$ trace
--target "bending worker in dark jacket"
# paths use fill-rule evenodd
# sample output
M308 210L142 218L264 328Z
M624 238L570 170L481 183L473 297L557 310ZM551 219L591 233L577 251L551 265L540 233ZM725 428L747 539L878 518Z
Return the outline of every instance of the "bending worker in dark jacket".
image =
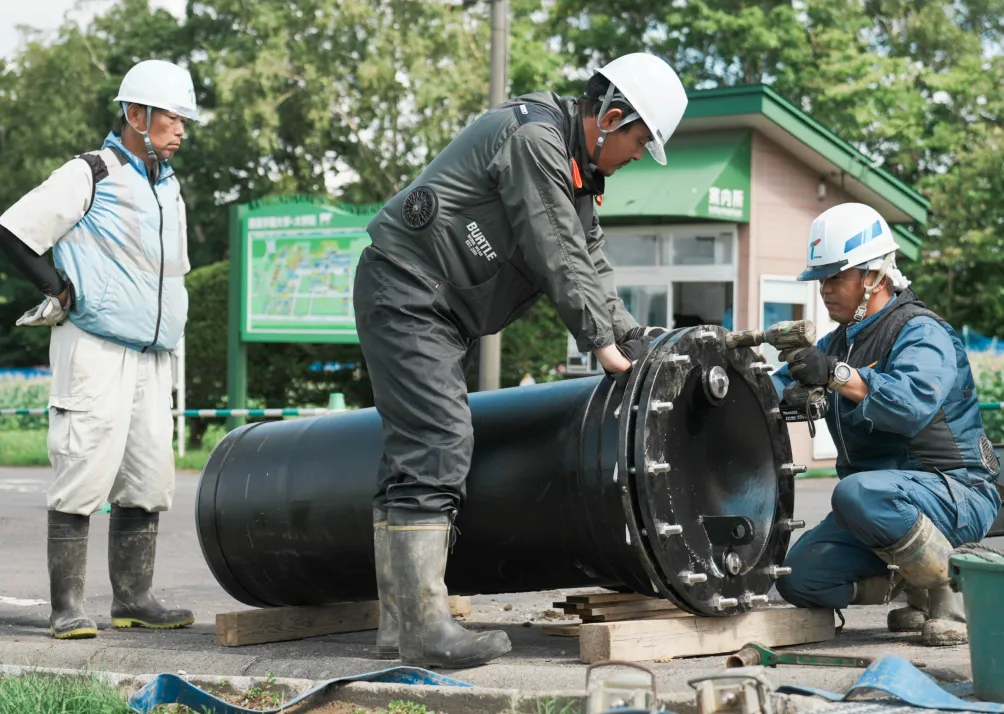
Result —
M832 495L832 513L794 544L785 562L793 571L777 583L780 594L794 606L843 608L851 604L884 604L905 586L909 605L889 612L888 626L891 631L921 631L925 645L964 644L967 636L961 598L948 584L948 559L954 546L983 539L1002 503L994 485L999 475L999 462L983 429L978 400L966 352L952 327L921 303L893 262L897 246L885 221L872 207L850 203L831 208L816 219L810 231L808 266L798 280L820 280L822 297L830 315L841 326L812 346L781 355L788 363L773 376L778 393L794 378L806 386L828 386L831 390L827 423L838 449L837 469L840 480Z
M641 53L619 58L597 72L588 83L586 96L578 100L544 92L520 97L490 110L466 129L436 157L415 182L392 199L367 227L373 243L363 251L356 274L354 300L358 333L384 428L384 451L373 519L381 618L377 641L382 658L400 655L403 663L421 666L464 667L480 665L510 650L505 632L470 633L451 619L444 580L449 536L457 510L462 505L473 448L473 433L465 383L466 360L477 339L497 332L521 316L545 293L583 352L593 351L608 374L624 372L645 349L646 333L628 313L616 293L611 270L602 253L603 238L592 203L603 192L604 178L648 150L658 162L665 163L664 144L676 129L688 102L676 73L659 58Z

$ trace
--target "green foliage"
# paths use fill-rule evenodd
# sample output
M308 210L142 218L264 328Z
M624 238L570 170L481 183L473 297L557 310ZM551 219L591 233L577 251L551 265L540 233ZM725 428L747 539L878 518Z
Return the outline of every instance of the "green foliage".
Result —
M63 714L128 714L132 711L120 693L95 677L48 676L33 674L26 674L22 676L0 679L0 714L47 714L54 711Z
M568 331L560 321L554 306L544 297L522 318L503 329L501 341L501 370L500 381L502 387L516 386L527 373L538 382L553 381L561 378L556 368L566 362Z
M970 355L970 361L976 384L976 391L980 402L993 402L1000 403L1004 402L1004 358L990 354ZM987 410L981 412L983 422L987 435L991 442L997 444L1004 443L1004 410Z
M6 380L0 381L0 408L30 409L37 408L45 408L48 403L49 391L51 380L47 379L33 379L31 380ZM33 429L47 429L47 416L40 416L0 416L0 432Z

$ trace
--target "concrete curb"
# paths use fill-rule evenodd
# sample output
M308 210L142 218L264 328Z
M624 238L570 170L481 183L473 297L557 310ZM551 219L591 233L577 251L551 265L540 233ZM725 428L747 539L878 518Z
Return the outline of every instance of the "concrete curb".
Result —
M523 693L515 689L379 683L375 682L352 682L338 688L329 694L318 694L316 700L310 700L315 706L330 702L341 702L374 709L386 708L389 702L395 700L409 700L444 714L538 714L543 711L562 712L572 705L571 712L584 712L586 694L574 691ZM194 675L178 673L179 677L201 688L224 688L236 693L242 693L257 685L269 682L280 690L288 700L307 692L328 680L236 676ZM153 680L159 674L133 674L87 670L0 664L0 677L14 677L32 674L51 676L61 675L97 679L112 687L132 692ZM780 714L802 714L832 707L833 703L818 698L774 693L771 697L774 711ZM696 702L693 692L660 694L659 699L662 708L680 714L696 714Z

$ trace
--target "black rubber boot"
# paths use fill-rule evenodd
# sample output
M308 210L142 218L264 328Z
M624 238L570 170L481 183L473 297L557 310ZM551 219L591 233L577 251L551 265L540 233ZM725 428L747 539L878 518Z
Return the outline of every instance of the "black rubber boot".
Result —
M56 639L92 638L98 634L95 622L88 617L83 609L83 592L85 579L89 525L89 517L50 510L48 516L47 554L51 602L50 631Z
M376 641L379 659L397 659L399 655L398 643L399 639L398 611L393 589L393 580L391 572L387 526L387 510L373 508L374 550L377 582L380 605L379 622Z
M194 623L193 612L183 609L167 609L151 594L159 519L159 513L151 513L139 508L124 508L112 504L110 520L108 547L109 573L113 591L111 614L113 627L120 628L136 626L157 629L175 629Z
M402 664L425 667L464 668L482 665L510 651L511 644L507 635L501 631L476 633L467 630L455 622L450 613L445 577L451 522L447 514L390 509L388 513L388 536L391 567L400 619L399 647Z

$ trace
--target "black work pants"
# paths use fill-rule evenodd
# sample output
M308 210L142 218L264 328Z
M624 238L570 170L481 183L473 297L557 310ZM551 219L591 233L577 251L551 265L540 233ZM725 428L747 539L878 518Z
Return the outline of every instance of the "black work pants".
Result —
M466 496L465 485L473 451L473 430L467 396L466 371L474 354L474 342L465 336L451 320L449 309L434 284L382 258L371 248L365 249L357 269L354 287L354 303L357 331L372 386L376 408L382 419L384 448L373 507L406 509L431 512L448 512L459 508Z

